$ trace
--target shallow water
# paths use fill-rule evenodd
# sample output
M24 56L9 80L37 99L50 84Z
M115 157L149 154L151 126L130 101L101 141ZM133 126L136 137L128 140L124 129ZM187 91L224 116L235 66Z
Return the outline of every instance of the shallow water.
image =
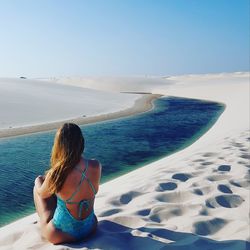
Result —
M139 115L83 126L81 126L86 141L85 156L88 158L95 158L101 161L103 167L102 178L102 183L158 159L173 153L191 144L209 129L215 122L223 111L225 107L221 104L212 102L191 99L170 97L166 97L158 99L154 103L154 109L148 112ZM55 131L27 135L0 140L0 227L17 219L34 212L33 198L32 195L33 183L36 176L44 173L48 166Z

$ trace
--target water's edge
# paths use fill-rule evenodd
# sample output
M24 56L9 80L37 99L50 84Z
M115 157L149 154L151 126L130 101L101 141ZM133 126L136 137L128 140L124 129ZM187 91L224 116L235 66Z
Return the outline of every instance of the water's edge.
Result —
M102 182L100 183L105 183L116 178L123 175L136 169L141 168L157 160L159 160L175 153L186 148L198 140L202 136L206 134L206 133L216 122L225 109L225 105L223 103L211 102L212 105L217 105L219 110L217 115L213 116L211 120L200 130L190 139L189 139L183 144L176 149L169 152L162 151L161 147L158 151L161 151L160 156L156 150L156 155L152 156L145 160L144 157L143 157L146 153L143 151L146 149L141 149L141 151L138 151L138 156L137 156L135 151L136 158L139 156L140 160L144 158L143 162L136 163L132 155L131 167L129 162L125 163L124 167L116 173L111 168L111 174L107 177L102 178ZM147 116L154 116L148 121L155 122L154 112L156 112L162 108L160 103L162 99L164 102L164 98L160 98L153 101L151 110L143 113L144 114L139 114L127 117L116 118L108 121L104 121L98 122L94 124L81 126L83 129L88 131L87 136L91 141L91 138L97 139L93 133L96 130L98 133L98 129L105 130L106 128L107 134L111 131L109 127L111 125L112 131L116 131L120 132L121 127L120 127L123 123L128 124L132 123L133 126L138 126L138 124L133 125L133 122L142 118L147 122ZM16 214L9 215L9 220L3 226L15 220L28 215L34 212L33 204L30 208L25 207L25 201L24 206L20 206L24 209L23 210L17 209ZM29 141L32 137L36 137L31 143L39 141L41 144L41 140L37 137L41 136L44 132L43 133L39 133L31 135L27 135L16 137L18 139L22 139L23 144L26 139L30 145ZM128 137L133 139L133 136L138 136L132 133L132 129L129 133L124 135L122 139L126 141ZM189 99L189 102L194 102L194 108L197 102L202 104L203 100ZM150 136L148 139L150 146L154 147L154 141ZM171 99L170 100L175 98L180 102L183 100L188 100L187 98L167 97ZM0 143L2 141L11 140L11 138L0 139ZM92 151L91 147L87 149L87 155ZM169 116L173 115L178 117L181 113L176 115L174 112L173 114L167 115ZM209 107L209 103L206 99L203 103L207 103ZM159 122L160 124L166 120L163 119ZM91 132L90 126L95 127ZM131 152L128 152L127 155L131 157ZM143 124L139 123L139 127ZM43 160L42 164L44 165L45 163ZM31 162L29 166L33 166ZM24 170L29 171L29 168ZM41 171L39 169L35 172ZM172 104L175 104L174 100ZM27 148L27 154L29 151ZM112 153L110 157L112 159ZM145 135L148 136L147 132ZM50 132L51 134L55 132ZM53 143L51 141L49 144ZM168 107L165 108L168 110ZM159 126L159 124L155 125ZM139 138L135 138L136 140ZM87 158L91 158L91 156ZM158 114L162 115L161 113ZM123 148L120 149L123 150Z
M123 110L120 110L116 112L97 115L98 116L84 117L78 117L71 119L60 121L50 122L42 124L33 125L29 125L21 127L5 129L0 129L0 138L7 138L26 135L31 134L42 132L47 132L52 131L57 129L64 123L71 122L80 125L94 124L98 122L107 121L137 115L151 110L153 107L153 103L156 99L161 97L163 95L157 94L144 94L136 93L134 94L141 95L141 97L135 100L134 105Z

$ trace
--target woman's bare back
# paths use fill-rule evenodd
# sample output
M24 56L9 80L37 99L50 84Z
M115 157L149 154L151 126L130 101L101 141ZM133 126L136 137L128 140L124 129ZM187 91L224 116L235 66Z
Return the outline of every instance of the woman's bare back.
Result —
M86 165L86 161L82 157L81 160L77 166L72 170L66 179L62 188L58 194L61 199L65 200L69 199L78 187L82 177L82 174L87 166ZM85 175L89 180L92 184L96 192L98 192L101 173L101 167L100 163L96 160L88 160L88 167ZM82 200L89 200L93 199L95 195L87 179L84 180L80 185L79 191L75 195L71 201L78 202ZM79 219L78 215L78 211L79 207L77 204L71 204L67 203L66 206L71 215L76 219ZM81 220L85 218L90 214L93 209L94 202L92 202L88 210L83 209L81 216Z

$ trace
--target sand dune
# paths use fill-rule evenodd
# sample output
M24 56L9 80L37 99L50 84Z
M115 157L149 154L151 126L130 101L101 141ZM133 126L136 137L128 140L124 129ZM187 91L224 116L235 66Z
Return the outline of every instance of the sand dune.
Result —
M60 84L64 84L72 86L82 87L87 88L106 91L109 90L115 92L144 92L149 93L153 92L156 88L160 87L164 87L167 85L173 84L174 83L163 77L146 77L138 76L130 77L126 76L122 77L111 77L105 76L107 77L64 77L42 78L38 79L41 80L53 82Z
M248 84L249 74L243 73L235 74L227 74L177 77L173 79L174 84L154 91L158 93L202 98L223 102L227 105L225 111L217 122L208 132L192 145L185 149L172 155L106 183L102 185L97 197L95 209L99 222L97 233L89 241L68 245L62 245L54 246L40 238L38 218L36 214L0 229L0 249L140 249L193 249L228 249L249 249L249 177L250 173L249 154L250 139L249 132L249 107ZM193 82L193 78L198 80Z
M0 125L0 129L7 129L10 127L14 128L23 126L40 124L83 117L87 117L110 113L126 109L134 104L134 103L140 96L129 94L114 93L106 91L95 90L87 88L82 88L49 82L25 79L11 78L0 78L0 114L1 118Z
M147 94L115 93L111 91L95 90L81 87L64 85L51 82L34 80L10 78L0 78L0 138L56 129L61 126L64 122L73 122L80 125L117 118L144 112L152 108L152 101L160 95Z

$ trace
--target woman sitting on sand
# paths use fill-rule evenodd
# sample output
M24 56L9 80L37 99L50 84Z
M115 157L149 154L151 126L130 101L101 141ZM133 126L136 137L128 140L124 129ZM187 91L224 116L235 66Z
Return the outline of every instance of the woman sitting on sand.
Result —
M34 200L37 212L40 218L42 235L49 241L55 244L66 242L72 242L87 238L94 232L97 226L97 220L93 209L95 197L99 187L101 172L101 166L99 162L95 160L88 160L82 157L84 146L84 139L80 129L77 125L70 123L65 123L57 132L55 138L51 156L51 167L47 172L45 176L38 176L35 181L34 191Z

